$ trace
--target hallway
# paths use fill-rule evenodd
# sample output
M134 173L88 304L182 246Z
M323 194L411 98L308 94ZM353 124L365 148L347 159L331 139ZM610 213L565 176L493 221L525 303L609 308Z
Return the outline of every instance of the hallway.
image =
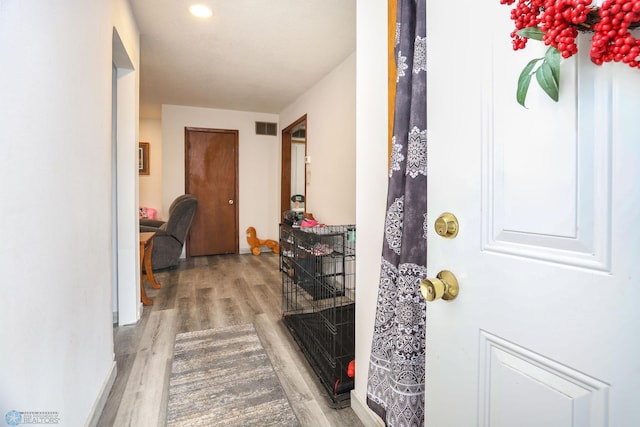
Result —
M147 294L154 302L154 306L145 306L142 318L136 325L114 328L115 346L118 374L99 422L98 426L165 426L169 379L175 334L179 333L253 322L298 419L303 426L363 426L351 408L336 410L329 406L330 398L281 321L281 285L277 254L263 253L259 256L248 255L225 255L193 258L181 262L177 269L158 272L154 275L163 288L157 290L147 286Z

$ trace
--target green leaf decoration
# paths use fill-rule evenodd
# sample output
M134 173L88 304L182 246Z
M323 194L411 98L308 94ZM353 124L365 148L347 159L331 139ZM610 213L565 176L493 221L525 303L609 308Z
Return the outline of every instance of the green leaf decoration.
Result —
M559 89L560 75L560 68L561 56L560 52L557 48L553 47L549 47L545 54L545 61L550 65L554 78L557 83Z
M555 78L554 73L550 64L545 59L540 67L536 71L536 78L540 86L550 98L557 102L558 98L559 87L558 82Z
M526 108L525 103L526 96L528 91L532 75L534 73L534 69L536 65L542 58L537 58L530 61L524 68L520 74L518 81L516 97L518 103L522 106Z
M556 102L558 102L559 96L560 72L560 63L562 59L561 55L558 49L550 46L545 53L544 57L531 60L524 68L520 74L518 81L518 85L516 95L517 102L522 106L526 108L525 101L533 74L535 74L537 82L547 95ZM537 40L542 40L543 32L537 27L530 27L518 31L518 35Z
M524 37L536 40L541 41L543 36L545 33L538 27L528 27L530 28L525 28L518 31L517 33L520 37Z

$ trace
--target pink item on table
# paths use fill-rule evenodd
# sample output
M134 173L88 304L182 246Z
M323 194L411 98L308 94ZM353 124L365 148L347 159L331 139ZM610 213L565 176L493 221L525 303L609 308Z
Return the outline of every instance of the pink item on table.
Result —
M147 218L155 220L156 219L157 211L156 209L152 208L147 208Z
M139 219L151 219L155 220L156 219L157 211L156 209L142 206L139 209Z

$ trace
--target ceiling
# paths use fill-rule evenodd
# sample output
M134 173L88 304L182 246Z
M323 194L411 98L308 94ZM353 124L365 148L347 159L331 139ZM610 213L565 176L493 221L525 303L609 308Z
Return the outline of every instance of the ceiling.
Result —
M277 114L356 50L356 0L129 0L140 32L140 118L159 118L162 104L182 105ZM205 4L213 10L213 17L206 19L193 17L187 10L192 3Z

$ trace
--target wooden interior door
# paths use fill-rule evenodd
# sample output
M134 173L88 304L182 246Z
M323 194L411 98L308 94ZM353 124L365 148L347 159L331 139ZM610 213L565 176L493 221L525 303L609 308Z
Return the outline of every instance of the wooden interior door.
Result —
M238 130L205 129L201 128L185 128L185 173L186 193L194 195L199 203L190 231L187 246L187 256L193 256L227 254L239 253L238 208Z
M513 27L509 18L510 8L496 2L460 1L454 9L449 2L427 2L428 54L428 248L427 265L430 278L447 269L458 277L459 295L455 300L427 302L426 425L435 427L590 426L640 426L640 406L637 397L640 386L640 347L637 336L640 325L640 205L637 184L640 180L640 120L640 73L619 62L597 67L589 61L589 34L580 39L579 54L561 63L560 102L552 102L532 80L525 110L515 100L518 74L530 59L543 56L546 47L532 39L524 52L513 52L509 37ZM452 212L460 222L457 236L448 240L434 231L435 220L444 212Z

